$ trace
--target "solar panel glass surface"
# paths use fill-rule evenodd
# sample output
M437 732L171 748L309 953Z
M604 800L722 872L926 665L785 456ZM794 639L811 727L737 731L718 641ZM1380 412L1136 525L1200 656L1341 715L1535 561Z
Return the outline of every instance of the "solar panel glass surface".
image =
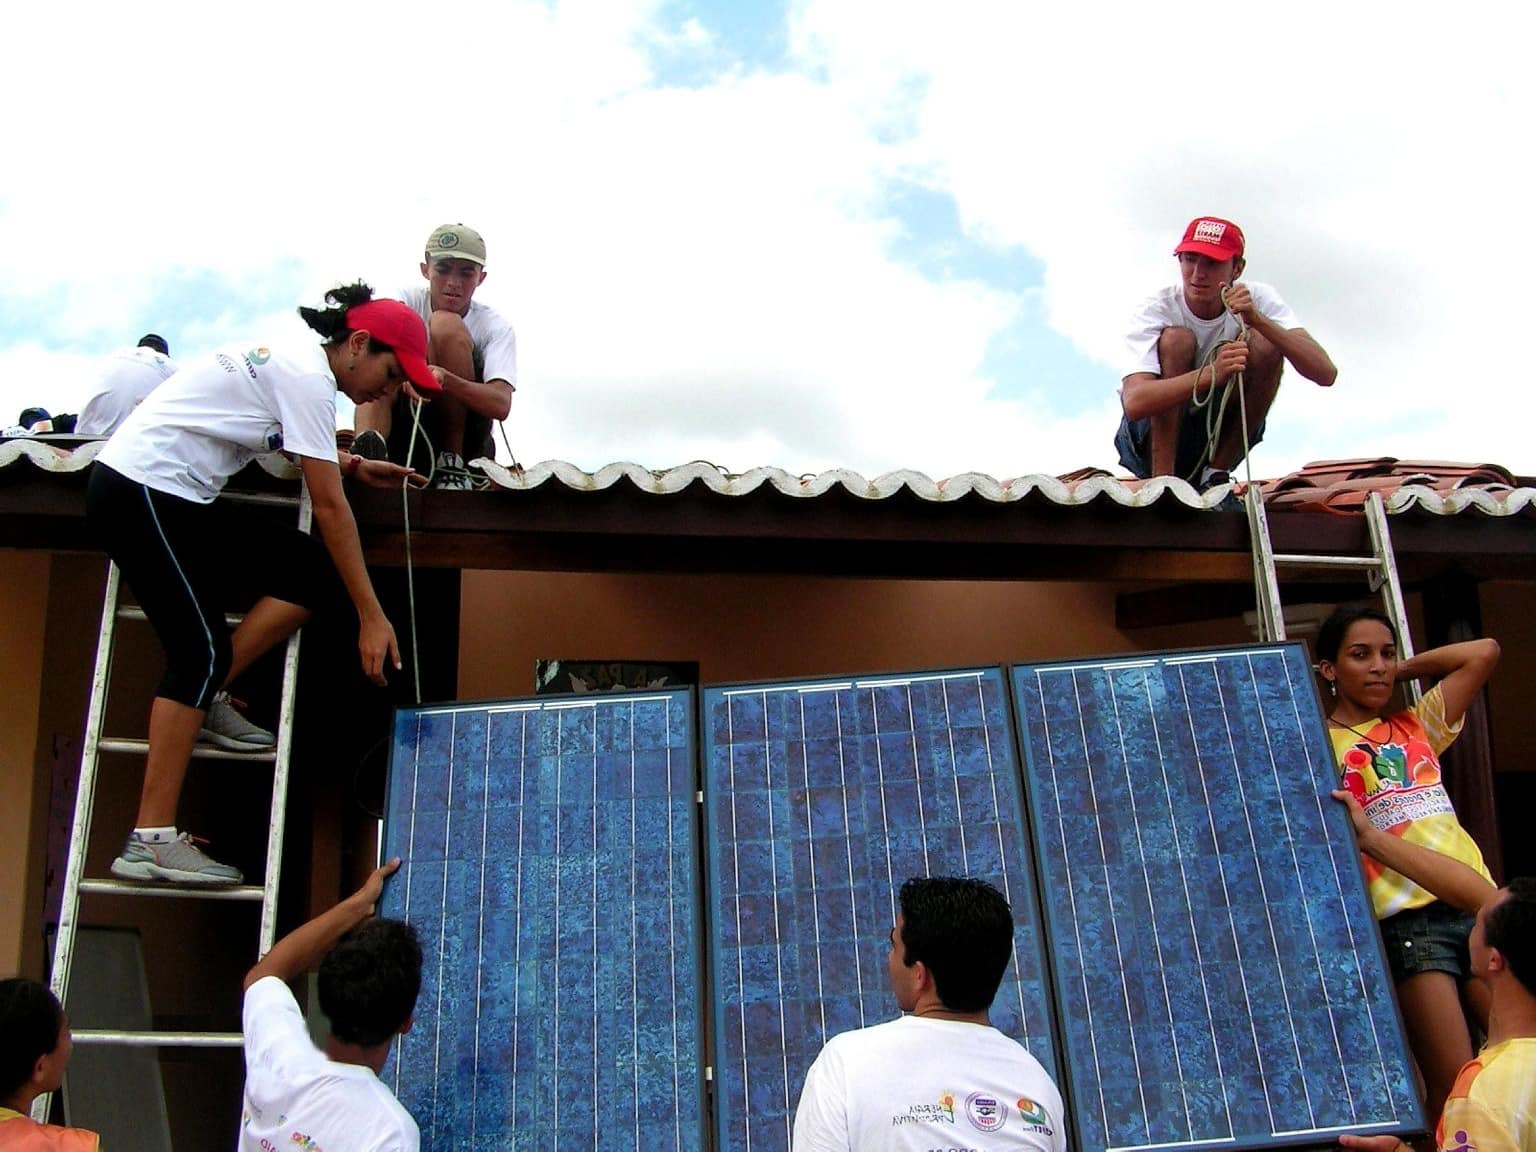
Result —
M691 695L677 691L620 697L590 697L399 711L395 721L384 852L406 862L387 888L380 912L409 920L420 932L427 963L413 1031L402 1037L384 1077L421 1126L424 1149L698 1149L704 1146L698 861Z
M1025 753L1027 789L1039 858L1077 1141L1084 1151L1326 1142L1341 1132L1423 1127L1374 919L1345 813L1328 795L1336 773L1303 649L1290 645L1126 660L1017 666L1012 671Z
M993 1021L1002 1032L1023 1041L1048 1070L1055 1065L1034 884L1019 796L1019 778L1003 673L996 668L905 677L705 689L703 693L707 864L710 893L714 1019L717 1147L753 1152L787 1149L795 1104L807 1069L830 1035L893 1018L897 1012L884 965L901 882L912 875L970 875L989 879L1006 892L1017 922L1015 958L992 1009Z

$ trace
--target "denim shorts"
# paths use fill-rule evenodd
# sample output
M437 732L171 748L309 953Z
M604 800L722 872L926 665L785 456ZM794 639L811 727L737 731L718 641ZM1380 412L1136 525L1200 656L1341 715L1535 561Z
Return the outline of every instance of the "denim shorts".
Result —
M1426 906L1401 912L1379 923L1392 976L1395 982L1401 982L1410 976L1433 971L1450 973L1460 981L1470 977L1469 937L1474 923L1472 915L1437 901Z

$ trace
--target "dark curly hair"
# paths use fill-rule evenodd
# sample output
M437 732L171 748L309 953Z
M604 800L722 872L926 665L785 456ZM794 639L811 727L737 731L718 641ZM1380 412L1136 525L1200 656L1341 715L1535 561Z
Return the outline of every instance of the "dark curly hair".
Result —
M900 890L902 964L910 966L920 960L933 976L939 1000L952 1012L982 1012L991 1005L1013 951L1014 924L1010 908L1000 890L985 881L971 878L938 876L908 879Z
M415 928L401 920L370 919L355 927L338 941L321 963L318 975L319 1004L330 1022L332 1034L341 1041L372 1048L396 1035L412 1014L420 988L423 956Z
M325 345L342 343L350 330L347 325L347 315L350 309L373 300L373 289L368 285L360 281L349 285L341 285L326 293L327 308L298 307L298 312L308 326L322 336ZM392 351L390 347L370 337L369 352L376 353Z
M54 1051L58 1044L64 1023L64 1011L48 987L29 979L11 978L0 981L0 1098L9 1098L31 1078L38 1059Z

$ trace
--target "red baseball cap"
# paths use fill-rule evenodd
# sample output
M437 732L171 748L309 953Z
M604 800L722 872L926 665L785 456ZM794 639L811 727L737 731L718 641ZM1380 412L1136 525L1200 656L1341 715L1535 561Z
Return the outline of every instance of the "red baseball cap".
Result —
M442 388L428 365L427 356L428 345L425 325L417 312L402 302L391 299L376 299L349 309L346 316L347 328L356 331L365 331L374 339L392 349L409 382L420 392L436 395L442 393Z
M1241 257L1244 252L1244 239L1242 231L1236 224L1223 219L1211 217L1202 217L1191 221L1186 230L1182 241L1174 251L1175 256L1186 252L1194 252L1218 261Z

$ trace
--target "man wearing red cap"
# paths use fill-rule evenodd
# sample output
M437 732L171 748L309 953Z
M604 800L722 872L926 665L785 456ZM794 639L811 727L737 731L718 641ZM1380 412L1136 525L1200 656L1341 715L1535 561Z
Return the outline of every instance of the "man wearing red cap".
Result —
M1220 388L1242 373L1249 447L1261 440L1268 411L1278 390L1283 364L1288 361L1303 376L1321 386L1332 386L1338 373L1332 361L1274 289L1262 283L1238 281L1244 267L1244 237L1237 225L1217 217L1200 217L1190 223L1176 251L1182 280L1149 298L1134 317L1128 336L1128 358L1120 392L1124 414L1115 441L1123 465L1139 478L1176 474L1202 489L1227 481L1227 471L1243 459L1244 445L1237 394L1231 395L1218 428L1213 423L1222 400Z

